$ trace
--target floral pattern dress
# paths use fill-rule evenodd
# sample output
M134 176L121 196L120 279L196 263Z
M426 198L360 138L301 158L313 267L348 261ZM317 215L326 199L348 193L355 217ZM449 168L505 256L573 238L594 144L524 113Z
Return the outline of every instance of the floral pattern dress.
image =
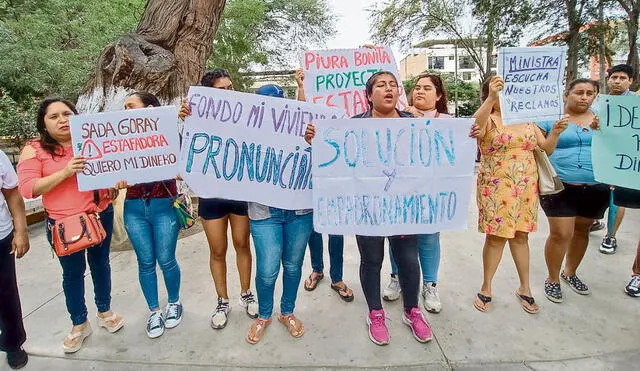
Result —
M537 218L539 201L538 192L538 177L537 168L533 151L537 145L534 124L516 127L503 125L499 114L492 114L490 119L493 123L483 138L478 141L482 155L477 180L477 202L479 210L478 228L479 232L509 239L515 237L516 231L527 232L534 232L537 228Z

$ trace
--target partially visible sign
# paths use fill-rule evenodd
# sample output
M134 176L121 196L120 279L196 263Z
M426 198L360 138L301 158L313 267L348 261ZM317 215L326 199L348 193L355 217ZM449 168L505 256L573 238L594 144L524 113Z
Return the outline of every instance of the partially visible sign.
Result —
M397 79L400 92L400 98L398 104L398 109L402 110L408 105L402 82L392 50L386 46L373 48L322 50L308 51L303 54L301 63L305 74L304 84L306 97L308 102L317 103L329 107L337 107L343 109L348 117L365 112L370 109L368 103L365 92L365 85L370 76L379 71L391 71Z
M600 115L600 130L595 131L593 135L592 152L592 160L595 178L599 182L612 185L635 189L640 189L640 96L624 96L600 95L600 105L599 109Z

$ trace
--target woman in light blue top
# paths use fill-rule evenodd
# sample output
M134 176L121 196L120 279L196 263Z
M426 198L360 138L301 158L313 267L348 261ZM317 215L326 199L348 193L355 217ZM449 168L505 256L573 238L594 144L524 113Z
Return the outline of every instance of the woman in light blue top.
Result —
M584 256L588 243L590 227L595 219L601 219L609 203L609 185L600 184L595 180L591 158L592 131L590 127L596 116L589 109L598 91L597 83L589 79L576 79L569 84L565 93L565 113L569 121L568 127L559 137L558 144L550 159L565 188L561 193L541 197L541 205L549 220L550 232L545 245L545 257L548 269L548 276L545 282L545 296L552 302L559 303L563 301L560 283L560 277L576 292L583 295L589 294L588 286L579 279L576 272ZM544 133L549 133L553 124L551 121L537 123ZM562 262L566 259L564 269L561 273Z

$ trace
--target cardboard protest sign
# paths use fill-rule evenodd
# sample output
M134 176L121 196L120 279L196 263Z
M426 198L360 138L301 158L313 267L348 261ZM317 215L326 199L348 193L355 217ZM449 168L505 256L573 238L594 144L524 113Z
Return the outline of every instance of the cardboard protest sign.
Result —
M188 99L192 114L186 119L181 160L181 173L189 186L198 197L227 199L256 202L269 206L292 210L312 208L311 183L311 148L303 139L308 122L326 118L330 119L343 117L344 113L340 110L293 100L203 87L190 87Z
M592 147L592 160L595 179L599 182L612 185L635 189L640 189L640 96L623 96L601 95L599 111L600 115L600 130L594 132Z
M472 119L430 119L405 118L401 119L375 119L321 120L316 123L316 136L313 142L313 177L314 227L317 232L344 235L386 236L404 234L420 234L451 230L466 229L469 202L472 192L476 146L475 141L468 136Z
M365 86L369 77L375 73L382 70L392 72L398 81L398 86L400 90L400 98L398 104L398 109L403 109L408 105L402 82L392 50L387 47L377 47L373 49L367 48L351 49L319 50L304 52L302 56L302 65L305 75L304 86L307 101L320 104L329 107L339 107L346 112L347 117L366 112L369 108L365 92Z
M84 171L78 174L79 191L86 191L113 187L119 180L125 180L130 184L143 183L171 179L177 176L179 170L178 163L180 147L177 123L177 108L172 106L69 116L74 156L83 156L88 160Z
M504 78L505 86L500 95L500 103L503 122L507 124L524 123L560 119L563 114L563 84L566 61L566 47L510 47L499 49L498 58L498 74Z

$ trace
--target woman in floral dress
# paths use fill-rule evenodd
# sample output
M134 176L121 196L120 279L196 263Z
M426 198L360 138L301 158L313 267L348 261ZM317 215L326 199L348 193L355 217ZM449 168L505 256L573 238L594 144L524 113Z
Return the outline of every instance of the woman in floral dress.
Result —
M567 127L566 117L556 122L549 136L545 138L539 128L532 123L505 126L502 122L498 94L505 87L502 77L494 76L483 85L483 103L474 116L480 131L478 142L482 156L477 181L477 202L479 210L478 230L486 235L483 253L484 280L473 306L480 311L486 312L490 306L492 295L492 280L497 270L507 240L519 275L520 285L515 294L525 312L533 314L538 312L539 308L532 296L529 281L529 256L528 233L537 230L537 214L539 202L537 169L533 151L538 147L542 148L547 154L551 154L556 147L559 134Z

